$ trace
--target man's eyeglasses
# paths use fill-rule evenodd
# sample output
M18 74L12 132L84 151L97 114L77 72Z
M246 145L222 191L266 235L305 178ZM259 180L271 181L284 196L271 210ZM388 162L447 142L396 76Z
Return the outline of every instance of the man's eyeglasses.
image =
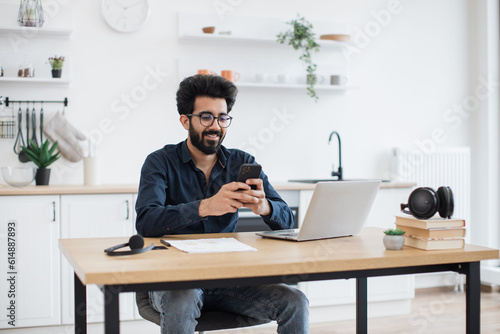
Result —
M208 112L203 112L205 113L195 114L186 114L186 116L198 116L200 120L201 125L205 127L209 127L213 124L215 119L217 119L218 125L222 128L226 128L230 126L232 119L232 117L226 114L223 114L217 117Z

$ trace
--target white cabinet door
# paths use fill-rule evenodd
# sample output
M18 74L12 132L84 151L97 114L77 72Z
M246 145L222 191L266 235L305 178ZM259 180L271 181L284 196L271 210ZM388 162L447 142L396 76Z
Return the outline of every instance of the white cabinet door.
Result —
M42 196L0 196L0 259L2 271L0 282L0 309L0 328L8 328L53 325L60 324L60 260L58 246L58 241L60 228L59 217L59 196L55 195Z
M132 194L110 194L96 195L61 195L61 216L62 220L61 233L62 238L81 238L125 236L129 237L135 233L134 204ZM62 264L62 320L64 324L74 323L74 281L73 270L63 257ZM103 322L104 302L103 293L94 285L88 285L87 290L87 313L89 322ZM134 312L135 298L132 293L122 293L120 297L120 320L129 320L134 318Z

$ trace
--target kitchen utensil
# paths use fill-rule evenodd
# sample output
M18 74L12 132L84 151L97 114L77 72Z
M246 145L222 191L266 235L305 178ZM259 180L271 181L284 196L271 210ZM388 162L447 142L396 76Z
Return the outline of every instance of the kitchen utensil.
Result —
M22 152L21 146L25 146L24 137L23 138L22 127L22 113L21 106L19 103L18 118L18 131L16 139L14 144L14 148L13 149L15 154L18 155Z
M26 133L27 131L26 138L26 147L30 148L29 142L30 138L29 134L30 122L30 117L29 106L27 103L26 116ZM31 161L30 160L23 150L19 153L19 161L23 162L23 163L27 162Z
M12 186L16 187L20 187L25 186L29 184L34 180L36 172L36 167L2 167L1 169L3 178L6 183Z
M40 121L39 125L40 129L40 143L43 143L43 113L43 103L42 101L40 112Z
M36 133L36 118L35 103L33 103L33 107L31 116L32 124L32 137L31 139L37 146L38 144Z

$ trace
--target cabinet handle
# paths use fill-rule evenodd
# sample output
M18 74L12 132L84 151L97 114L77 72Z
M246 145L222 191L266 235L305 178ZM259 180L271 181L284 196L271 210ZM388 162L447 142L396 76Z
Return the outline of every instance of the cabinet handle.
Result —
M126 220L129 220L130 217L129 202L130 201L126 200Z
M56 220L56 204L53 200L52 204L53 208L53 217L52 221L55 222Z

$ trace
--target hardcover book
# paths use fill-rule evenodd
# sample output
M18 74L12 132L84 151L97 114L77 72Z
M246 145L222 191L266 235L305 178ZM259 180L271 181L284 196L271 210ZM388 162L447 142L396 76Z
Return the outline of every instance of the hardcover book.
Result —
M396 223L396 227L406 232L405 235L410 236L424 238L462 238L466 236L466 232L465 228L446 227L444 228L434 228L426 229L414 227L407 226Z
M464 248L465 243L464 239L459 238L453 239L428 239L411 237L404 235L405 242L405 246L413 247L424 250L434 250L455 249L459 249Z
M433 217L429 219L418 219L411 216L396 216L396 225L413 227L418 228L424 229L443 228L452 227L456 227L456 228L465 226L465 220L458 218L449 218Z

